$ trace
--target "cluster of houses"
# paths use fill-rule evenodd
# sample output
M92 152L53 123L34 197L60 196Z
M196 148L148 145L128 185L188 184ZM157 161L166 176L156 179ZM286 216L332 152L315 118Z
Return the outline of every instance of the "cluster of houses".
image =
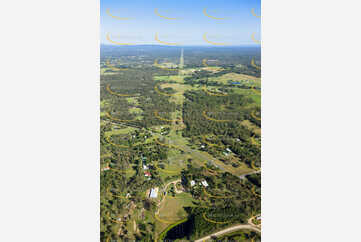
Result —
M208 187L209 186L206 180L202 180L204 181L199 182L199 185L202 186L203 184L204 187ZM190 183L191 187L195 186L196 184L197 186L196 181L192 180L191 180Z
M148 179L146 180L150 180L151 178L151 174L149 170L149 166L147 164L147 158L143 156L140 158L142 159L142 163L144 172L144 177ZM157 198L158 193L158 189L160 188L157 187L155 188L151 188L151 189L149 193L149 198Z
M148 181L149 180L151 179L151 174L149 170L149 168L146 163L146 159L148 158L142 156L142 161L144 173L144 177L146 177Z
M228 148L227 148L223 151L223 155L226 156L230 155L232 152L232 150ZM204 145L206 144L201 144L200 148L202 149L200 150L204 150L206 146ZM237 141L240 142L240 139L237 138Z
M226 148L226 149L223 153L223 155L227 156L233 152L228 148Z

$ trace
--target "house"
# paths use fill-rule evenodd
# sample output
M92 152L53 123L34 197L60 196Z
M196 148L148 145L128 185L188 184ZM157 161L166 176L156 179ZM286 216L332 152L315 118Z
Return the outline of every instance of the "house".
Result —
M205 144L204 146L202 143L201 148L205 148Z
M144 174L145 177L151 177L151 173L149 171L145 171Z
M209 186L207 182L205 180L201 182L204 187L208 187Z
M191 187L192 187L196 184L194 180L191 180L190 183Z
M149 168L147 165L143 164L143 168L144 170L148 170Z
M151 189L149 197L152 198L157 198L158 190L158 186L157 188L153 188Z
M226 148L226 151L230 153L231 152L233 152L228 148Z
M101 171L105 171L110 169L110 167L108 166L105 167L101 169Z

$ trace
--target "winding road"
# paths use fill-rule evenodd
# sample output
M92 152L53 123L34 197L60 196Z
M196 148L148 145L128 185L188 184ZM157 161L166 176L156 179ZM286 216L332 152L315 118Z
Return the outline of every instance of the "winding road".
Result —
M222 230L209 235L204 237L194 241L197 242L203 242L209 239L211 239L212 236L219 236L232 232L239 230L246 229L255 231L259 233L261 233L261 231L259 228L249 224L239 224L241 225L236 225Z
M182 193L182 191L178 190L177 189L176 184L179 182L181 182L181 179L177 179L179 180L172 181L166 184L164 188L162 189L161 193L165 192L167 191L167 187L172 184L174 185L175 191L178 195L178 193ZM167 195L163 195L162 200L157 204L158 208L158 209L155 213L156 216L159 215L159 214L161 207L162 204L166 196Z

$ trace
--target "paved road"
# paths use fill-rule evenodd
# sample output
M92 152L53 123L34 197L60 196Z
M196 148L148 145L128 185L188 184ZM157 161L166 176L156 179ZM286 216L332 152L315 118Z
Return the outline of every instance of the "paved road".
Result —
M257 217L262 215L260 214L254 216L250 218L249 217L248 224L250 224L252 226L259 228L261 228L261 224L258 225L254 224L252 220Z
M259 171L254 171L244 174L238 177L242 180L243 179L248 175L255 174L262 172L260 171L262 170L257 170Z
M197 242L201 242L205 241L212 238L210 237L212 236L219 236L232 232L239 230L246 229L252 230L257 232L260 233L261 231L260 229L256 227L249 224L239 224L241 225L236 225L214 233L204 237L194 241Z

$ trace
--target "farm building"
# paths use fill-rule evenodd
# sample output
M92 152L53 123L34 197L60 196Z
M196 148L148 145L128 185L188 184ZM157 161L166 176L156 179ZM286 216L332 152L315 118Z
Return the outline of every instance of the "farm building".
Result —
M205 180L201 182L203 186L208 187L208 184Z
M152 198L157 198L158 190L158 188L152 188L150 192L150 193L149 197Z
M144 174L145 177L150 177L151 175L152 174L148 171L145 171Z

